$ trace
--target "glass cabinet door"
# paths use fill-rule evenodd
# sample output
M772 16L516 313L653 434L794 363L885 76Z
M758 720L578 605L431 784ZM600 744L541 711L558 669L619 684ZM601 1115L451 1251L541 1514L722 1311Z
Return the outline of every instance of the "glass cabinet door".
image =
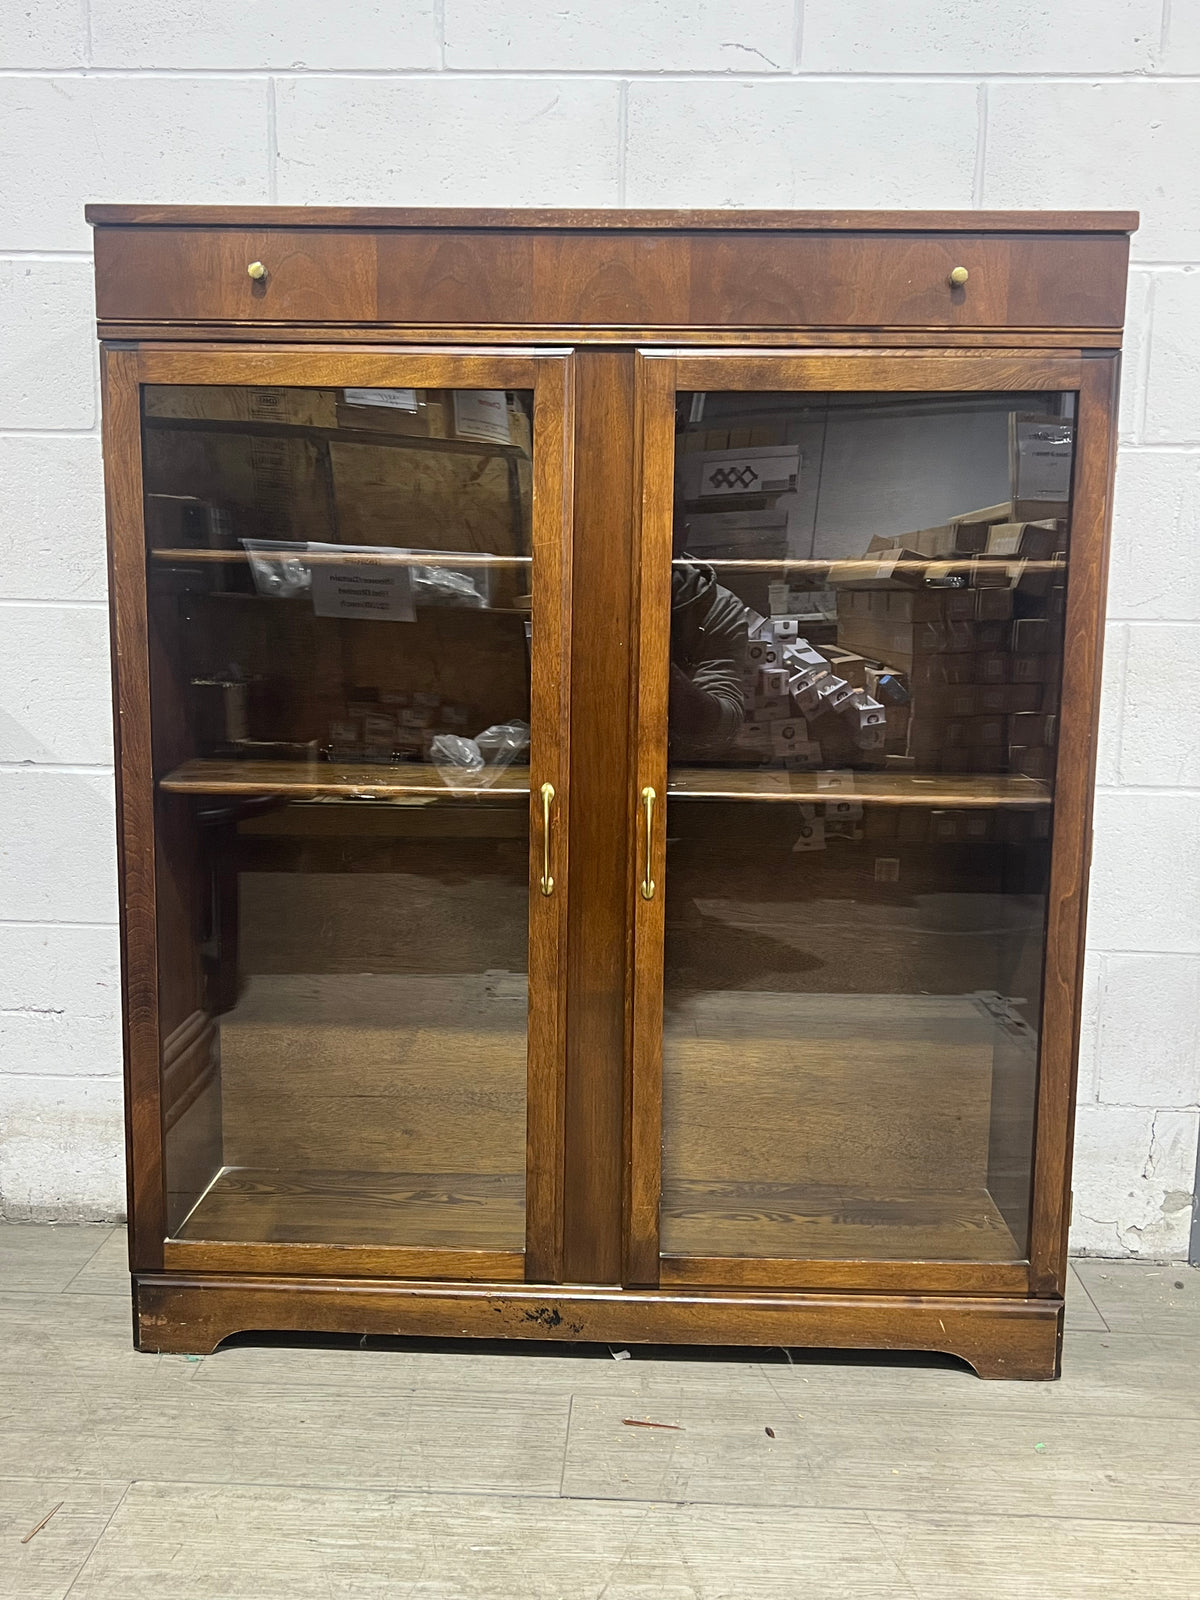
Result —
M1058 754L1079 413L1072 364L996 362L718 357L644 360L645 427L639 748L632 1276L637 1280L797 1285L856 1281L844 1263L873 1263L862 1283L1016 1285L1028 1272Z
M313 1270L358 1270L438 1276L543 1276L553 1270L558 1080L557 933L565 890L565 775L558 762L565 693L564 358L358 355L289 358L272 384L271 357L142 357L141 422L157 898L158 993L167 1264L251 1264L292 1257Z

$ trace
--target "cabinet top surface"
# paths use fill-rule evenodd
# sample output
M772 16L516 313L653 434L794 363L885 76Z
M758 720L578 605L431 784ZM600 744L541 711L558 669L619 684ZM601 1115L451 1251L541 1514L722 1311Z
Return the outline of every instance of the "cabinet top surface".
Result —
M913 233L947 231L1015 233L1069 232L1132 233L1140 223L1137 211L899 211L877 210L819 211L764 210L488 209L365 207L118 205L94 204L86 207L86 220L93 225L185 227L427 229L435 228L476 229L624 230L854 232Z

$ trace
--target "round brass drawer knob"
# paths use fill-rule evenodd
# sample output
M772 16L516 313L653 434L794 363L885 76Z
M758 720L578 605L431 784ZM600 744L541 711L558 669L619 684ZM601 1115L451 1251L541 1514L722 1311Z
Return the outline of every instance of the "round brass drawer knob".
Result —
M958 287L963 285L968 281L969 275L968 268L961 266L956 266L949 274L949 283L953 286Z
M262 281L267 275L267 270L263 263L259 261L254 261L248 265L247 270L248 276L255 281Z

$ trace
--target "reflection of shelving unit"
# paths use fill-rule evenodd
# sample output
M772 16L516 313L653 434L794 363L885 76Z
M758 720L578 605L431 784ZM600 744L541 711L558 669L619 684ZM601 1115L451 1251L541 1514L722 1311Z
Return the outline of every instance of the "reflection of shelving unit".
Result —
M264 560L299 559L306 565L362 565L422 566L460 568L473 567L519 567L532 565L532 557L523 555L497 555L474 552L421 552L381 549L378 553L357 551L306 551L299 542L295 551L273 550L263 552ZM246 565L250 558L246 551L197 548L159 548L148 551L153 562L169 565L196 563Z
M408 797L447 800L528 794L529 767L509 766L489 784L448 784L434 767L415 763L390 767L366 763L242 761L199 758L185 762L158 782L163 792L192 795L275 796L303 799L321 796L402 800Z
M935 573L938 579L957 578L970 579L977 557L949 557L925 558L887 562L887 578L880 576L882 557L871 558L816 560L809 558L714 558L710 560L675 558L671 564L676 567L707 567L717 573L733 576L761 573L785 575L799 586L801 580L809 580L812 588L827 588L831 566L838 567L838 584L856 583L867 584L877 578L879 588L899 590L913 586L892 580L907 578L919 583ZM997 566L1016 565L1026 574L1066 574L1066 559L998 558L986 558Z
M878 805L948 807L1047 806L1052 799L1049 785L1020 775L933 775L866 771L838 775L835 782L827 771L797 772L761 769L673 767L669 770L667 792L673 798L799 802L829 802L852 799Z
M367 444L380 447L517 459L528 459L527 452L518 445L469 440L432 438L418 435L393 434L380 430L324 427L314 424L164 416L148 416L143 419L146 429L157 431L237 434L244 437L279 438L287 439L306 438L322 444L337 443Z

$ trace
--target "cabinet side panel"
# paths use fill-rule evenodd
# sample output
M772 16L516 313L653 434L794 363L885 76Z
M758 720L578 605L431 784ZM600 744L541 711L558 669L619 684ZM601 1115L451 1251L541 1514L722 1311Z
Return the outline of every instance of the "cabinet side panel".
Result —
M150 731L147 627L138 371L134 351L105 349L102 361L104 452L109 561L119 873L122 939L123 1013L126 1081L127 1158L131 1265L144 1269L161 1267L165 1219L162 1176L159 1025L157 991L153 780Z
M1068 585L1060 742L1056 784L1054 841L1043 999L1043 1018L1032 1213L1031 1282L1034 1294L1061 1294L1065 1278L1070 1169L1088 880L1092 834L1092 810L1115 443L1116 399L1120 357L1113 355L1086 360L1081 377L1072 517L1072 568Z
M572 695L570 853L572 880L568 911L568 986L564 1230L564 1274L568 1281L619 1282L622 1263L622 1152L629 874L627 738L634 423L631 355L587 350L577 355L572 648Z

